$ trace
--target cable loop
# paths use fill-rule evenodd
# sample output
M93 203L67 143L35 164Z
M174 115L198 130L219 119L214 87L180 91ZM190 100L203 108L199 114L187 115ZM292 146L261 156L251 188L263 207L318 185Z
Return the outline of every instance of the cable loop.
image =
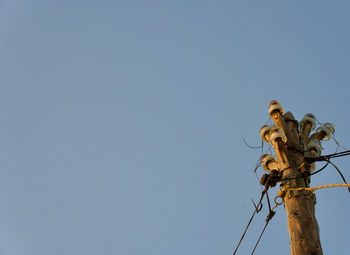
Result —
M281 197L277 196L274 198L275 205L274 209L275 208L279 205L282 205L283 203L283 199ZM279 198L281 199L281 202L277 202L278 197Z

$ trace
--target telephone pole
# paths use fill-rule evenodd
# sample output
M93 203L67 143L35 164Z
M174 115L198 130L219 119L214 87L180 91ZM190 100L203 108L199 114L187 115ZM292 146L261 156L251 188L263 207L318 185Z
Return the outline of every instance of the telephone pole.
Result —
M268 172L262 180L264 186L271 177L275 176L280 182L280 189L278 194L283 200L287 215L288 223L287 225L290 238L290 245L291 255L323 255L319 234L319 229L317 221L315 217L315 207L316 199L315 195L312 191L302 190L290 190L302 187L309 188L310 176L316 165L309 160L320 156L322 151L321 140L328 140L334 132L334 124L327 123L318 128L315 133L310 136L311 131L316 127L316 119L313 114L306 114L300 122L296 121L291 112L285 112L279 101L273 100L269 106L269 114L274 123L273 127L263 126L260 130L261 138L272 145L277 157L266 154L262 156L261 161L263 168Z

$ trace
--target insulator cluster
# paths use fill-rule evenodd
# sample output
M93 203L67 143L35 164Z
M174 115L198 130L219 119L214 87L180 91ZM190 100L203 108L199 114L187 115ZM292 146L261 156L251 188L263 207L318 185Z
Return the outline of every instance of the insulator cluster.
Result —
M260 128L260 136L263 141L270 144L274 149L276 153L276 157L266 154L262 155L261 160L261 164L264 170L268 172L268 174L264 174L260 184L274 186L277 179L281 177L282 166L286 164L286 153L288 146L287 142L288 140L284 128L284 119L282 119L285 114L285 111L281 105L277 100L273 100L269 105L268 113L271 118L274 118L275 125L271 127L272 126L265 125ZM316 126L317 121L314 114L309 113L304 115L301 121L298 122L299 128L299 135L302 147L301 151L303 154L304 158L318 158L322 153L322 141L327 141L331 138L335 131L335 127L334 124L328 123L323 124L316 129ZM315 163L304 162L303 172L304 175L308 175L315 170ZM317 130L312 134L309 134L315 129Z

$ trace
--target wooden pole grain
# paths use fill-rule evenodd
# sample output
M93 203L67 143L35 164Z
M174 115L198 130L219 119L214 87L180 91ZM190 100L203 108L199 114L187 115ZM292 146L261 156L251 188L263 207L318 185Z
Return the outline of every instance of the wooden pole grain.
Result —
M288 222L287 224L290 237L290 251L291 255L323 255L319 234L319 229L315 214L315 208L316 198L313 192L305 190L288 190L288 188L309 187L309 178L303 177L301 169L305 170L304 150L301 141L307 141L306 135L299 134L298 123L294 118L292 113L288 112L282 115L280 111L272 112L272 118L275 126L279 127L284 132L287 137L287 143L279 141L274 148L279 160L280 168L282 170L282 179L288 179L281 182L282 197L285 206ZM311 132L309 127L307 127L307 133Z

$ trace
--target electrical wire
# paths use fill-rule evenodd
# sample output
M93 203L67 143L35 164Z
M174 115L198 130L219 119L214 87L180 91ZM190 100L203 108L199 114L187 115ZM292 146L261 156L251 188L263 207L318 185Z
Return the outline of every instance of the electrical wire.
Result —
M267 217L266 222L262 231L260 234L258 239L255 245L251 254L252 255L253 255L263 235L267 227L267 226L274 215L275 213L274 211L270 211L269 215Z
M337 171L341 177L345 184L347 184L347 182L345 178L337 166L329 160L328 159L328 163L330 163ZM348 191L350 192L350 187L348 187Z
M336 169L339 174L346 185L347 184L350 193L350 188L345 178L339 169L335 164L330 161L331 158L341 157L350 155L350 150L340 145L333 134L331 137L337 145L337 148L335 153L314 158L305 158L308 163L312 163L318 161L326 161L326 164L316 171L312 173L307 173L307 175L298 176L298 177L285 178L281 178L277 180L278 182L283 181L296 179L301 178L305 178L309 176L314 175L320 172L326 168L330 164ZM262 190L261 196L259 201L257 205L253 202L255 209L251 217L248 222L246 227L233 253L235 255L245 236L249 227L255 216L262 208L262 201L265 195L266 195L269 211L264 228L260 234L251 254L253 255L270 221L275 214L273 210L278 205L277 201L275 206L272 210L268 194L268 185L266 185L264 190ZM260 146L250 146L243 137L242 139L246 146L252 149L257 149L261 148L261 157L264 153L264 143ZM260 159L254 168L254 172L258 180L257 169L261 166ZM339 147L346 150L342 152L337 152ZM287 168L280 170L281 173L291 167L287 167ZM269 146L266 152L271 151L271 146ZM265 125L270 121L271 123L271 119L269 118ZM268 183L271 177L269 175L267 182ZM300 169L304 163L297 168ZM317 122L322 125L318 120ZM329 186L328 184L323 186Z
M349 149L341 145L337 140L335 136L335 135L334 133L331 137L331 138L337 145L337 150L339 146L341 148L343 149L348 150L349 150ZM322 126L324 123L322 123L316 118L317 123Z
M323 167L318 170L313 172L314 173L309 174L309 176L315 175L316 174L320 172L326 168L328 166L329 162L327 162Z
M261 146L252 146L248 144L246 140L242 137L242 139L244 143L248 148L253 149L259 149L263 147Z
M328 159L341 157L345 156L349 156L350 154L350 150L345 151L341 152L325 155L314 158L306 158L306 160L308 160L310 162L323 161L327 161Z
M294 177L286 178L282 178L278 180L281 181L292 180L306 177L314 175L320 172L326 168L328 166L329 162L327 162L323 167L316 171L310 174L310 173L305 176L301 175L303 176ZM288 169L287 167L286 169Z
M271 208L270 200L268 195L268 191L266 191L266 196L269 208L269 213L266 219L266 222L262 231L260 234L258 239L257 242L256 242L252 252L251 255L253 255L263 235L267 227L267 226L272 218L275 214L275 210L274 212ZM274 208L276 208L278 204L277 205L277 201L276 204Z
M233 253L233 255L235 255L239 247L242 242L249 227L254 217L261 209L260 210L258 209L261 204L264 197L267 191L268 187L267 185L263 191L262 191L260 199L258 203L255 207L255 209L250 219L249 220L247 225L242 235L240 240L237 245Z
M345 183L346 183L345 177L343 175L339 169L339 168L336 167L334 163L333 163L328 159L334 158L346 156L349 156L350 154L350 150L346 151L345 151L322 156L315 158L306 158L309 162L322 161L326 161L327 163L320 169L316 171L305 176L294 177L288 178L283 178L279 180L282 181L297 179L314 175L322 171L323 170L330 164L335 168L342 178ZM287 169L289 169L288 168L281 170L283 171ZM350 188L349 191L350 193Z

